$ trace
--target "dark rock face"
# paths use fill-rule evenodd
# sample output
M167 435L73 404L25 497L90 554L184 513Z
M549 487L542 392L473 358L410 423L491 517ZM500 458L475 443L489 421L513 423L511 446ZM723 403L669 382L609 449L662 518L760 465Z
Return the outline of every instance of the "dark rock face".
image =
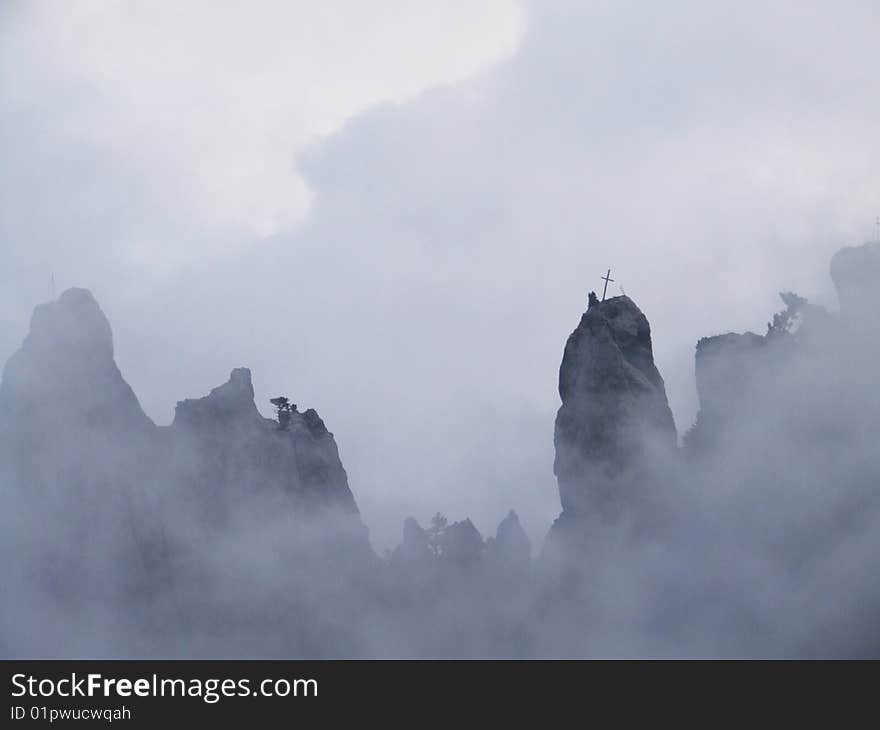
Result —
M567 341L559 376L559 391L563 402L556 419L554 441L556 452L554 471L558 479L563 510L582 514L595 506L595 499L606 500L622 476L638 463L646 449L675 449L677 436L672 414L667 401L664 382L653 361L650 325L644 315L630 298L622 295L591 306Z

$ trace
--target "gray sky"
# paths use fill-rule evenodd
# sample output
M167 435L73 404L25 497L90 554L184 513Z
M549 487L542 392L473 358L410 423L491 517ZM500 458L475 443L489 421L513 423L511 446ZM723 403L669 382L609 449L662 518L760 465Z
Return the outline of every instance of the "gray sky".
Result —
M693 345L700 336L728 330L763 329L785 288L835 308L827 267L833 250L868 239L880 207L878 8L877 2L595 2L365 3L328 1L321 3L7 2L0 13L0 361L17 349L34 305L48 298L52 273L59 288L90 287L113 323L120 368L157 424L169 424L176 400L203 395L241 364L252 368L261 409L278 393L319 411L337 438L354 492L378 549L396 544L404 516L424 521L437 509L456 520L470 515L485 535L514 506L536 542L560 509L551 467L557 372L566 338L606 268L647 314L680 432L694 417Z

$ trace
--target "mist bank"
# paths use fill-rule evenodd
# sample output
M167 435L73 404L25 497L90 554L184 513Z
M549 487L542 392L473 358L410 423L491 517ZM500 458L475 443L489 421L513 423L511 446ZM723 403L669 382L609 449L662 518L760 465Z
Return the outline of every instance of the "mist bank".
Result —
M764 333L719 333L698 342L694 367L701 408L694 425L679 434L654 357L649 319L628 296L591 300L563 350L554 440L561 512L534 553L515 511L501 520L495 536L484 538L467 517L452 522L439 512L427 526L407 519L399 547L380 557L373 552L333 436L316 412L279 399L276 421L258 414L250 370L239 368L205 397L179 401L172 425L159 428L147 417L116 365L110 326L90 292L75 288L35 310L25 343L5 366L0 387L0 466L3 603L0 648L4 656L300 656L304 657L767 656L876 656L880 651L880 587L871 565L880 543L877 358L879 354L880 243L838 252L830 267L842 308L832 313L788 292ZM436 510L455 512L438 493Z

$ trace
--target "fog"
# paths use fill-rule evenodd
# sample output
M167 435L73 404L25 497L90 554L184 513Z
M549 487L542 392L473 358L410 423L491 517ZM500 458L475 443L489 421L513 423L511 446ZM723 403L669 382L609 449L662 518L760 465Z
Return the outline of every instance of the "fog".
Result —
M471 516L485 532L511 507L518 508L535 543L556 509L548 433L556 406L552 377L563 341L606 268L649 315L677 422L685 427L696 414L691 348L698 338L719 329L760 329L778 291L791 289L829 306L836 304L824 270L833 250L871 237L878 189L875 4L719 3L628 4L551 2L528 6L503 2L433 11L392 9L368 26L350 5L330 3L318 19L304 6L212 4L169 19L166 5L5 3L0 28L2 193L0 361L15 351L32 305L71 285L91 288L115 325L120 365L155 421L168 424L176 399L208 391L236 365L252 367L261 406L281 391L317 408L335 433L378 548L391 547L407 514L428 518L437 508ZM313 100L334 113L309 122ZM326 43L296 43L304 27Z
M568 505L529 565L528 540L502 533L485 542L468 521L425 533L413 522L396 551L380 559L371 552L359 517L347 507L345 482L327 433L294 410L292 433L255 413L247 371L234 371L228 383L200 400L180 403L171 429L152 427L113 364L106 326L88 293L66 292L57 303L38 309L23 348L6 366L0 391L4 568L3 653L8 656L424 656L433 657L636 656L875 656L880 642L877 625L880 596L871 560L880 546L880 505L878 501L880 405L874 386L880 337L875 320L879 243L852 250L857 260L837 276L849 307L837 315L788 295L785 313L770 318L769 333L698 351L701 415L679 447L647 436L619 441L613 469L606 470L601 449L579 483L568 481ZM594 364L613 399L613 374ZM585 404L601 415L597 393Z
M19 349L32 307L75 285L92 290L114 327L116 361L150 419L165 427L178 400L204 395L239 365L252 368L258 408L270 417L269 398L281 394L318 411L333 434L374 551L396 548L405 517L471 519L485 538L514 507L537 555L561 504L552 470L556 381L563 345L608 267L615 280L609 293L631 295L652 322L654 351L681 437L697 417L693 345L704 335L763 328L779 306L777 292L793 290L833 312L839 307L827 268L834 250L872 238L880 187L877 149L876 4L730 3L498 3L423 6L397 2L368 17L352 3L294 4L197 3L173 17L163 3L5 3L0 14L0 363ZM330 615L316 628L310 608L352 590L348 578L326 568L286 571L290 535L309 532L256 501L224 530L202 534L200 510L176 512L174 482L127 506L108 504L104 523L92 511L104 497L69 495L51 510L4 477L3 554L30 557L7 562L5 578L23 589L7 594L3 633L5 654L484 655L711 655L874 654L877 595L868 557L876 551L876 340L862 330L817 325L820 352L780 357L731 419L723 453L683 467L678 456L648 465L652 477L608 519L591 526L588 587L554 609L560 633L538 630L531 583L513 618L500 619L463 586L412 609L382 609L410 578L367 579L370 608L357 616ZM169 584L142 613L131 611L120 554L152 543L152 531L180 538ZM83 502L83 524L106 524L82 578L82 607L67 585L54 599L30 579L87 530L71 519ZM151 515L146 536L135 540L114 522L132 509ZM302 597L299 622L259 613L290 594ZM192 617L216 606L218 627L196 630ZM201 575L196 595L176 593L191 568ZM454 640L457 630L501 622L500 638L479 629Z

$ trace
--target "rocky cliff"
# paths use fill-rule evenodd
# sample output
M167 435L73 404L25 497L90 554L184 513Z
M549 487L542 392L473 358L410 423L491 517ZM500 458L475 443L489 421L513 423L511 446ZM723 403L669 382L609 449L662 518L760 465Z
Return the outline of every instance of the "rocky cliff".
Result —
M83 596L84 585L108 602L154 594L160 582L173 581L173 573L194 562L192 555L244 519L261 522L279 543L318 549L361 560L372 553L332 435L314 410L294 414L286 429L258 414L249 370L233 369L229 381L202 398L179 402L172 426L158 428L146 415L115 363L111 327L93 296L84 289L70 289L53 302L36 307L26 339L4 368L0 393L0 494L25 524L40 524L42 529L24 538L34 548L21 552L35 563L30 568L53 594ZM242 543L235 548L245 554L251 547Z

